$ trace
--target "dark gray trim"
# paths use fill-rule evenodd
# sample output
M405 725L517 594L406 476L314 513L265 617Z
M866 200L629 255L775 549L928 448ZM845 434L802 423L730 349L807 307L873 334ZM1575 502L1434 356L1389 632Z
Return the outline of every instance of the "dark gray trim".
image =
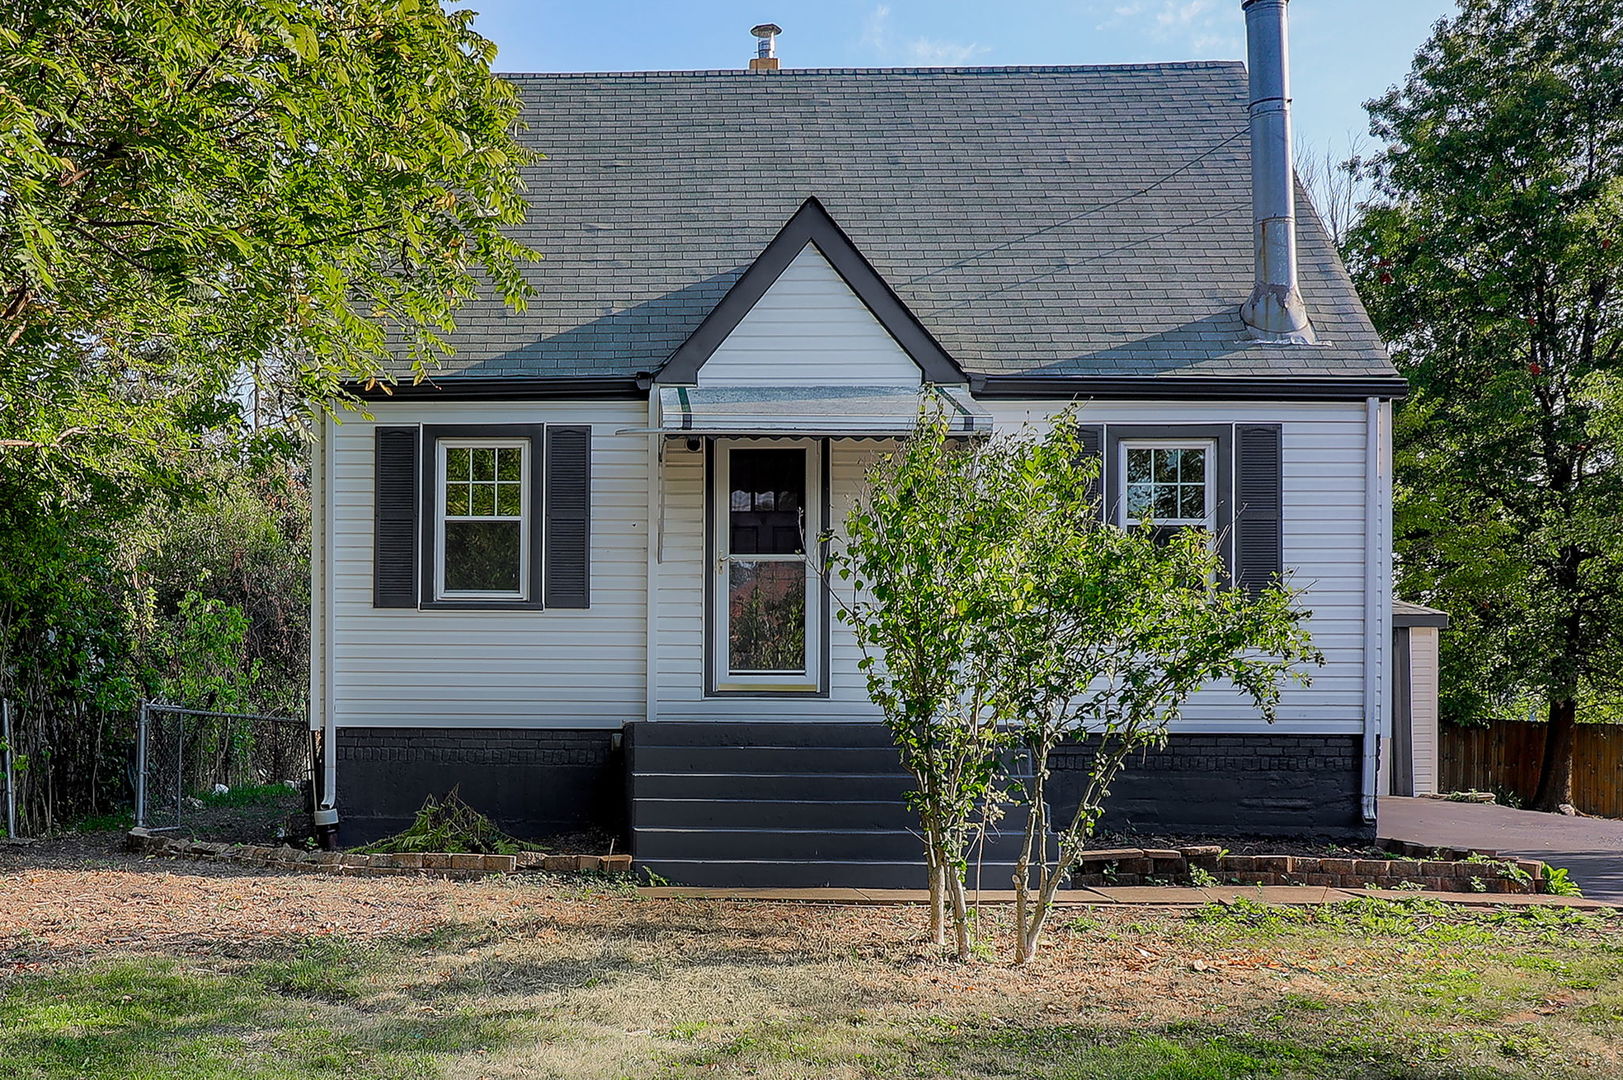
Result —
M663 384L695 384L701 367L808 243L812 243L921 370L927 383L958 384L968 381L965 374L876 271L815 197L807 199L685 342L676 349L653 381Z
M1414 796L1412 684L1411 644L1409 628L1396 628L1393 633L1393 667L1392 690L1393 712L1392 736L1388 764L1389 793L1398 796Z
M1120 444L1122 440L1147 439L1210 439L1215 441L1217 449L1216 492L1216 526L1219 554L1231 581L1235 565L1234 528L1234 503L1235 493L1233 452L1234 424L1106 424L1104 428L1104 458L1101 478L1106 522L1120 524Z
M1398 377L1304 377L1163 375L1157 376L1033 375L979 375L970 377L971 390L976 397L1013 398L1188 400L1253 400L1328 401L1403 398L1409 393L1407 381Z
M492 377L448 375L439 380L427 379L420 383L373 383L370 388L363 384L344 384L344 391L362 400L380 401L401 399L455 401L478 400L562 400L603 398L645 400L651 380L648 375L593 377Z
M831 675L830 607L826 595L820 611L819 641L822 654L819 661L819 685L817 690L721 690L716 685L714 574L717 557L717 539L715 535L716 510L713 501L718 438L742 442L735 436L710 436L704 438L704 548L702 653L703 675L703 696L718 698L825 699L830 697ZM828 439L814 440L819 446L819 481L822 487L823 533L827 534L827 519L830 512Z
M1099 468L1098 474L1089 486L1088 494L1090 498L1098 500L1101 519L1109 522L1109 509L1103 497L1104 489L1104 473L1106 469L1104 450L1104 425L1078 425L1077 436L1081 451L1084 457L1091 456L1098 462Z
M417 608L418 602L420 470L420 427L413 425L380 426L375 429L373 483L374 521L373 564L374 587L373 608Z
M590 608L591 488L592 428L585 425L547 425L545 431L545 499L543 553L544 576L543 601L547 607L570 609Z
M831 521L832 510L831 451L832 440L826 437L819 440L821 501L820 535L817 540L817 555L820 567L825 569L832 534ZM831 629L833 592L825 575L821 571L816 575L822 589L819 635L821 642L820 675L821 697L829 698L831 689Z
M1392 623L1394 628L1426 627L1447 628L1450 624L1450 616L1446 613L1429 610L1422 612L1401 612L1393 608Z
M543 541L545 502L545 425L494 424L490 425L424 425L421 455L421 564L420 607L425 610L542 610L544 583ZM436 599L435 581L438 555L436 544L436 500L438 496L437 441L449 438L524 438L530 442L529 597L523 600Z
M1284 576L1283 543L1284 498L1283 487L1283 430L1280 424L1240 424L1235 425L1235 470L1234 577L1237 584L1255 598L1265 587L1282 581Z

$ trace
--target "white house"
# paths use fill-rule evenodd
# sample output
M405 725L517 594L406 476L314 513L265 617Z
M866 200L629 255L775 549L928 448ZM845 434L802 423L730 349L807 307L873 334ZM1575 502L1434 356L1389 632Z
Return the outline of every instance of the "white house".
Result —
M425 382L367 394L370 415L328 423L315 463L313 721L324 734L324 791L353 841L399 828L427 795L452 788L519 833L624 825L638 861L677 882L905 884L923 880L899 798L903 786L842 627L798 537L840 527L869 463L912 426L921 393L941 398L966 436L1041 421L1073 402L1104 465L1106 505L1123 524L1142 506L1219 535L1237 588L1284 573L1305 592L1313 637L1328 661L1308 687L1289 690L1272 727L1232 693L1210 688L1187 708L1167 749L1135 764L1111 806L1117 822L1165 831L1364 834L1371 828L1388 692L1391 401L1405 392L1322 227L1292 182L1282 0L1248 0L1251 67L1209 62L1133 66L792 70L765 56L745 71L521 75L526 141L547 156L525 172L530 214L519 234L545 257L528 271L538 297L526 314L479 302L459 319L455 358Z

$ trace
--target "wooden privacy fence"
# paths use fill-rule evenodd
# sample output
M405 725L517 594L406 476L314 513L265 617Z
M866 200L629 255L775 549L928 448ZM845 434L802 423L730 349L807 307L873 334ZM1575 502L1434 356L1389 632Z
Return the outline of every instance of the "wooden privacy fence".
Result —
M1527 802L1535 795L1545 740L1546 724L1500 720L1484 728L1466 728L1443 724L1440 733L1439 792L1474 790L1513 792ZM1580 812L1623 819L1623 724L1582 724L1576 728L1573 777L1573 803Z

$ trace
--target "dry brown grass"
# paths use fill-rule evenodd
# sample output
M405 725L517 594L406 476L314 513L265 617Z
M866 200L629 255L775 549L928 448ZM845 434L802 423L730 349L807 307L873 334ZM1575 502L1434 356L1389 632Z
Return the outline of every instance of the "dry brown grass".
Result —
M1495 924L1492 916L1378 905L1319 924L1257 912L1181 914L1109 907L1067 912L1036 964L1018 970L993 957L964 966L946 962L923 941L920 909L641 899L624 891L560 880L456 882L210 871L146 861L123 869L41 869L0 873L0 958L10 959L13 983L67 975L108 956L139 963L178 960L192 976L260 977L269 961L290 963L320 990L305 1022L320 1030L381 1031L382 1021L420 1033L421 1053L397 1035L378 1035L348 1075L486 1077L758 1076L762 1077L971 1076L1623 1076L1623 935L1616 920L1545 913ZM1003 941L1003 911L987 908L981 926L988 941ZM313 941L332 939L350 950L301 961Z

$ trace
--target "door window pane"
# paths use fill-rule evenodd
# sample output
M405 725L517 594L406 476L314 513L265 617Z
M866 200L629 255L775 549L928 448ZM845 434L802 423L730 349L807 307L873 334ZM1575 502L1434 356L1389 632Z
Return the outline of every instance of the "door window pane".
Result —
M729 565L729 669L735 673L806 673L806 568L803 560L762 562L733 559Z
M803 523L801 513L805 498L806 451L797 449L734 449L730 455L729 534L730 552L734 554L799 554L803 552Z

